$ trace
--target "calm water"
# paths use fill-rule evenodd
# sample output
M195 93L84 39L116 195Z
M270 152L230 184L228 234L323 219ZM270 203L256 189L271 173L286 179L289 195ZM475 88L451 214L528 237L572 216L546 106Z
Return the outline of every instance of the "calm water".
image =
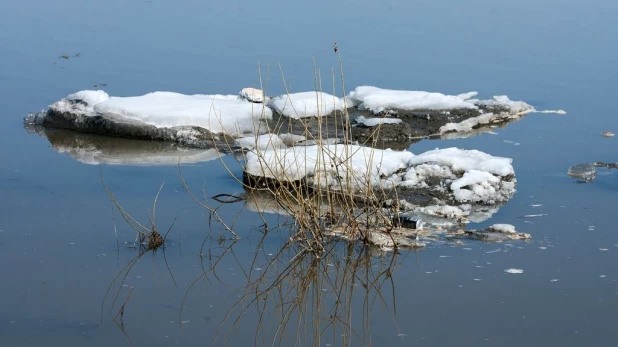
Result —
M595 161L618 162L618 139L601 137L603 130L618 133L615 105L618 47L618 5L615 1L525 0L516 2L474 1L317 1L302 3L265 1L102 1L7 0L0 2L0 270L0 346L42 345L75 346L146 345L269 345L279 321L290 320L283 334L276 334L275 345L312 345L316 321L328 331L316 345L331 345L500 346L542 345L581 346L618 346L618 229L618 173L600 173L594 183L578 184L565 173L570 165ZM410 146L415 154L437 147L456 146L513 158L518 181L516 197L480 226L507 222L534 236L529 243L491 244L468 242L463 246L434 245L423 250L347 263L356 251L339 244L318 268L302 262L271 294L258 298L258 303L243 301L247 279L266 274L260 289L275 280L274 275L285 268L294 254L282 254L279 270L260 268L285 241L286 235L272 232L262 241L260 217L237 204L224 205L219 213L231 221L238 214L234 230L244 238L235 244L216 242L222 228L209 226L208 213L185 192L176 166L101 166L102 177L121 204L144 224L158 188L165 181L156 212L158 228L165 231L176 217L165 254L145 254L129 272L122 288L118 282L106 298L106 293L115 276L139 253L126 245L135 235L114 208L103 188L99 166L85 164L51 147L47 138L25 132L21 120L27 112L36 111L73 92L103 83L109 95L137 95L160 89L185 93L237 93L242 87L258 86L258 63L271 95L283 92L279 63L294 92L313 89L313 57L325 77L338 64L331 45L337 41L344 59L347 89L363 84L454 93L478 90L482 98L503 94L543 109L566 109L568 115L532 114L494 134L449 141L424 141ZM242 189L217 160L182 167L187 184L198 194L237 193ZM133 287L124 315L124 331L112 321ZM328 321L335 314L354 329L328 330ZM334 310L333 290L344 288L349 297ZM224 158L238 176L242 171L232 158ZM522 275L504 274L506 268L523 268ZM303 293L302 278L310 278L311 289ZM530 214L545 214L536 218L521 218Z

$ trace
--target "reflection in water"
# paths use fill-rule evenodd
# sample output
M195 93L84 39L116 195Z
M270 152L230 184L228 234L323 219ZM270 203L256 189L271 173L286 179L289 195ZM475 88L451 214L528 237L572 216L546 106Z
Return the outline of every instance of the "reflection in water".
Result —
M399 333L394 319L396 298L394 280L394 273L400 261L399 256L394 252L384 257L372 257L371 249L349 243L344 245L330 242L326 247L326 251L320 258L310 252L306 252L293 244L287 244L276 254L258 254L250 267L245 269L247 284L218 326L213 345L218 345L227 340L230 333L240 330L244 319L249 320L259 317L255 326L256 345L289 345L296 344L321 346L325 341L341 347L355 344L372 345L372 336L370 323L372 310L379 308L389 313L393 320L393 334Z
M383 318L385 313L392 318L379 327L390 334L403 337L395 321L396 301L394 280L397 267L404 259L398 252L382 253L358 243L349 242L325 241L324 252L317 254L310 251L301 244L290 239L297 232L293 221L283 221L263 215L264 224L259 229L260 240L251 243L254 250L247 253L245 240L231 240L215 234L215 230L223 230L214 224L210 224L210 233L199 247L201 270L187 287L179 311L179 328L188 321L182 310L189 305L186 298L200 296L200 292L216 284L224 285L230 296L221 301L222 314L214 321L215 328L210 327L211 322L203 322L205 329L214 329L212 339L206 345L234 345L235 333L242 331L255 338L255 346L322 345L326 343L339 346L372 345L371 314L377 308ZM151 252L147 249L140 249L112 280L103 299L102 311L109 311L118 327L129 343L135 338L125 327L128 317L124 317L124 307L136 294L124 283L138 263L144 260L146 254L163 258L173 282L175 276L167 265L165 245L160 252ZM243 276L240 283L228 274L230 263L234 264L235 272ZM209 211L214 223L221 222L224 230L228 227L215 214L216 208ZM124 219L134 228L134 220L129 216Z
M202 322L193 321L193 326L203 323L202 329L212 329L210 345L236 345L238 331L249 332L250 339L258 346L321 345L329 344L334 346L373 345L375 337L388 334L405 340L405 332L400 332L396 319L397 311L395 285L397 269L413 251L385 251L359 242L349 242L339 237L327 236L320 240L324 247L320 252L313 251L297 238L300 232L298 224L268 192L253 190L239 196L220 194L210 199L221 205L211 206L201 199L194 198L209 214L208 234L197 251L193 249L187 252L200 255L200 264L194 269L200 269L186 285L181 305L178 309L178 327L183 330L183 322L190 322L192 308L195 297L207 298L217 286L223 286L227 297L216 300L220 315ZM134 338L125 327L124 307L136 294L126 287L125 281L145 254L163 258L172 282L176 283L175 274L167 264L165 244L161 252L149 252L149 248L142 249L126 264L112 281L103 302L103 311L109 311L120 330L130 342ZM234 215L218 212L229 207L236 211L236 218L247 209L258 213L263 223L258 230L242 239L230 239L230 231L238 230L235 222L226 221L220 216L229 217ZM454 223L447 227L419 231L424 241L461 244L463 238L475 238L462 234L448 234L450 229L461 227L461 220L451 220L446 216L434 216L444 224ZM469 214L467 218L478 222L490 217L500 206L486 206L475 214ZM385 322L373 323L371 317L374 311L387 318ZM124 219L136 230L135 220L123 214ZM231 266L241 278L230 276ZM154 231L154 205L151 225ZM116 205L122 214L123 207ZM257 243L253 235L259 235ZM151 228L141 227L146 232ZM108 191L113 202L113 194Z
M169 165L188 164L210 161L219 158L221 153L214 148L208 149L186 148L170 142L158 141L135 140L122 138L75 132L70 130L28 125L25 128L32 133L36 133L48 139L53 148L60 153L67 153L76 160L86 164L97 165L101 164L112 165Z
M417 206L408 211L401 213L401 216L405 216L410 219L419 219L423 221L423 230L416 231L416 236L422 239L423 243L450 243L462 239L449 232L464 228L470 223L482 223L488 220L499 211L503 204L486 205L470 204L465 205L465 209L458 209L462 206L452 205L432 205L433 201L431 200L426 204ZM245 207L250 210L262 214L273 214L281 216L285 218L293 219L287 208L281 205L273 195L266 191L252 190L246 189L242 197L245 201ZM329 205L322 205L323 214L341 207ZM462 214L453 214L452 211L460 210ZM444 211L449 211L452 213L444 213Z

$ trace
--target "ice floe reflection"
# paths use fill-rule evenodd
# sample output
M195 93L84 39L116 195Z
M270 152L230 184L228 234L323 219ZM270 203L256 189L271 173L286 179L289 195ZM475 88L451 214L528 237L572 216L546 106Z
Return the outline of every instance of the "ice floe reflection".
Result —
M60 153L65 153L81 163L93 165L133 165L146 166L192 164L218 159L223 154L214 148L207 149L193 148L187 148L172 142L140 140L129 139L76 132L64 129L60 129L37 126L27 126L27 130L46 138L50 143L52 148Z

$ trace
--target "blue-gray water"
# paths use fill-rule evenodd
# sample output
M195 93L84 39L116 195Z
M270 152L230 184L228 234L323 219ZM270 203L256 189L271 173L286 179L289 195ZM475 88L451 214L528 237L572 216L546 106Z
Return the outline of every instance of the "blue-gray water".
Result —
M177 216L165 256L178 287L170 277L161 253L141 258L125 283L135 289L124 314L125 334L111 321L128 292L123 290L113 310L109 299L101 303L114 276L138 253L125 245L135 236L113 207L102 186L98 166L85 165L51 148L47 139L24 131L21 118L71 93L103 83L109 95L129 96L160 90L188 93L236 93L243 87L259 85L258 64L271 94L284 92L279 63L293 91L313 90L313 57L327 82L338 62L331 45L337 41L343 57L347 89L360 85L457 93L478 89L482 98L505 94L541 109L566 109L568 115L532 114L494 134L449 141L424 141L410 146L415 154L436 147L457 146L512 158L518 181L517 195L486 223L509 223L532 235L532 241L497 244L470 242L458 247L436 245L417 252L404 252L366 323L361 321L364 297L354 299L351 314L359 331L371 331L366 344L434 346L519 346L524 345L617 346L618 297L617 173L599 174L595 182L580 185L565 175L570 165L595 161L618 162L618 138L603 138L602 131L618 132L616 111L618 10L616 1L535 0L509 1L315 1L303 3L272 1L98 1L4 0L0 5L0 346L43 345L110 346L133 343L137 345L210 345L223 318L245 283L241 268L249 266L257 249L276 249L286 238L269 237L264 245L258 245L260 218L243 210L234 229L244 238L234 248L236 257L224 256L217 279L210 277L187 289L211 263L198 255L209 229L207 213L184 192L177 167L102 166L103 178L123 206L144 224L158 187L165 181L157 209L157 222L164 231ZM183 168L187 182L199 195L203 185L210 195L241 190L218 160ZM263 345L264 339L256 337L257 311L250 309L226 339L219 337L213 345ZM313 345L312 340L297 341L290 332L279 340L282 345ZM318 344L342 345L338 331ZM239 207L226 205L221 213L231 218ZM523 268L523 275L504 274L506 268ZM237 174L241 171L230 157L226 159ZM219 252L216 239L205 244ZM184 313L179 317L181 305L188 290ZM521 218L530 214L547 214L536 218Z

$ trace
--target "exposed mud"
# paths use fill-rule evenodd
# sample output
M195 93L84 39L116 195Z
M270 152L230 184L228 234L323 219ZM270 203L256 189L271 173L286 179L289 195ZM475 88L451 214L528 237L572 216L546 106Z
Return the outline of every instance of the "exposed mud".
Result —
M140 123L122 123L111 120L99 115L95 116L88 116L64 112L59 112L51 109L49 110L34 114L29 114L24 120L27 125L40 125L45 127L67 129L82 133L98 134L107 136L133 139L175 142L188 147L197 148L211 148L216 147L221 149L225 149L224 143L232 143L233 139L228 136L221 134L215 134L205 129L198 127L190 127L158 128L151 125Z

